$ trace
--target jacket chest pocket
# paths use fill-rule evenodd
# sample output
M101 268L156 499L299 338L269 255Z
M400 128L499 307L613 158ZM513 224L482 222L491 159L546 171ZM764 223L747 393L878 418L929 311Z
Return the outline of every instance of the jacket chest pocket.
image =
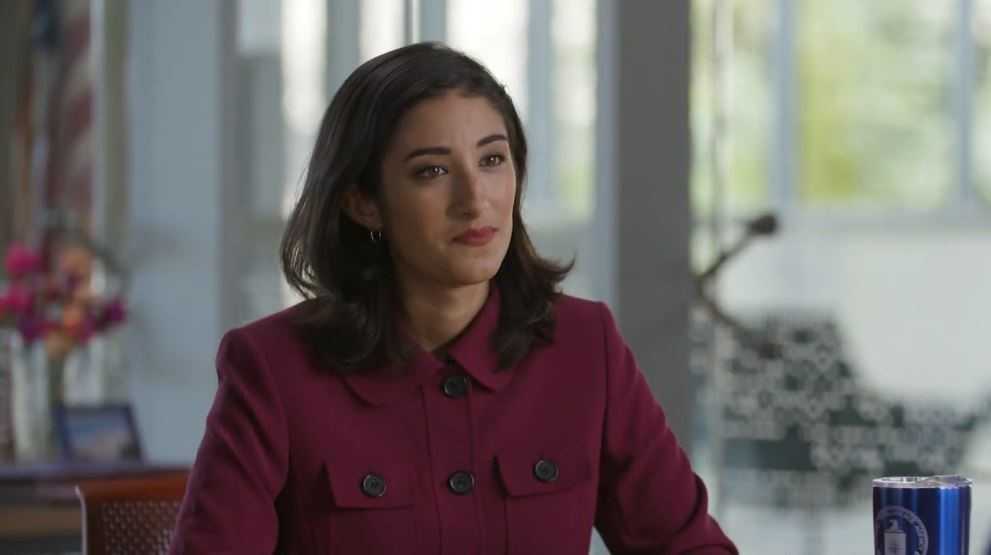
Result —
M513 555L540 553L552 553L565 555L587 553L594 516L595 483L589 455L577 449L554 450L507 451L497 455L497 468L505 493L505 505L508 554Z
M375 554L408 554L417 544L416 529L414 519L415 475L411 466L394 463L378 462L358 458L342 457L325 463L331 491L331 505L329 509L329 553L333 555L358 553Z

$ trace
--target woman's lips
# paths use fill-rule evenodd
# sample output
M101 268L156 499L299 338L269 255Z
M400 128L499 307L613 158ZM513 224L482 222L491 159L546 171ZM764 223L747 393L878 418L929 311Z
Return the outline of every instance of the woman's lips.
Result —
M481 228L472 228L456 236L453 241L470 246L482 246L491 241L495 234L497 228L491 227L485 227Z

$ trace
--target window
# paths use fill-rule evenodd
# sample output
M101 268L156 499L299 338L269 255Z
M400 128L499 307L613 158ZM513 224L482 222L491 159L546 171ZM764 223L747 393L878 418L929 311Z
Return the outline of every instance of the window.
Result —
M954 11L940 2L917 2L910 8L902 3L867 3L856 0L841 0L825 3L812 0L802 0L796 4L795 36L798 121L799 167L795 187L802 203L810 206L867 205L882 207L933 208L945 200L956 175L953 156L955 146L953 93L954 81Z
M402 46L404 35L404 0L365 0L361 3L360 14L360 51L361 61L365 61L388 51Z
M766 362L729 338L710 350L697 349L702 420L696 453L723 525L744 551L780 555L803 552L854 553L871 544L870 486L849 484L897 468L900 462L880 439L861 441L854 436L866 430L881 439L894 428L882 420L887 414L920 414L909 433L925 440L899 439L899 449L931 467L980 477L991 471L991 429L988 425L987 318L981 307L991 306L988 255L991 250L991 0L885 2L794 0L705 0L694 3L692 117L695 146L693 197L697 226L693 237L697 267L705 266L744 219L769 208L782 218L781 233L748 249L723 270L715 291L724 312L784 343L791 360ZM982 550L991 536L991 503L978 501L973 507L973 537ZM965 427L967 436L931 432L947 422L971 422L983 424ZM846 416L876 411L882 418L844 430ZM820 506L811 515L799 499L810 492ZM771 523L783 532L770 540L759 532ZM837 478L835 471L856 466L862 475ZM809 432L798 418L810 418L820 429ZM803 349L816 355L805 361L795 354Z
M450 45L480 60L503 83L516 104L522 118L527 121L527 67L518 61L527 59L528 37L527 33L528 13L526 0L507 0L497 6L483 5L471 0L447 0L447 37Z
M596 109L595 104L595 26L596 12L594 0L555 0L553 4L554 16L552 20L553 64L555 71L553 83L555 141L554 170L555 180L561 207L568 218L586 220L592 216L594 209L594 174Z
M974 69L973 92L975 116L974 121L974 131L976 135L973 149L977 184L985 201L991 202L991 0L978 0L974 6L975 14L970 20L974 41L973 59Z
M705 220L717 209L741 216L770 207L787 216L846 212L866 221L910 216L915 222L944 220L985 210L991 189L991 120L989 50L991 46L991 2L895 3L890 5L847 0L824 3L811 0L779 0L756 3L701 1L694 3L694 35L693 120L695 144L693 199L697 216Z
M771 177L768 157L772 146L771 110L773 93L772 73L773 5L770 1L747 4L746 9L735 9L718 21L713 17L716 0L700 0L695 3L693 16L694 36L692 47L693 68L692 91L692 125L695 141L693 171L693 201L697 214L707 214L714 209L717 195L724 205L717 208L737 212L752 212L769 203L768 185ZM714 46L716 33L733 45L723 53L732 52L732 60L722 56L717 60ZM732 125L732 133L728 135L715 133L716 120ZM721 157L719 161L712 159L717 151ZM718 195L715 188L719 188L724 192Z

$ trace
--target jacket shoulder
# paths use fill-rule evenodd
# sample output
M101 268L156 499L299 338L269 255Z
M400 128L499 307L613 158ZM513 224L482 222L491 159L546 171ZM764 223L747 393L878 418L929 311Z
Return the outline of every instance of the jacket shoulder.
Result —
M228 334L241 336L253 344L266 350L273 348L281 349L303 349L303 344L297 333L298 328L297 323L309 301L303 301L295 305L234 328Z
M576 335L601 337L604 330L609 328L607 324L611 317L608 307L602 302L561 294L555 304L555 316L556 336L561 339L572 337Z
M555 303L555 316L571 320L575 319L590 323L601 320L604 311L609 310L603 302L586 299L565 294L560 294Z

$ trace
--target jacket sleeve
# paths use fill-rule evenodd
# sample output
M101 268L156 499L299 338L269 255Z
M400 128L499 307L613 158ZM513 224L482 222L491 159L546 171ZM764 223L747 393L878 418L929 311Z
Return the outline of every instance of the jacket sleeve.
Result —
M629 348L624 342L608 309L601 305L607 366L605 419L603 437L599 498L596 513L596 527L613 555L737 555L737 550L708 512L706 487L692 469L685 453L668 427L662 409L655 400Z
M288 465L288 435L286 421L277 387L263 356L250 342L250 338L237 329L224 335L217 355L218 389L207 419L205 433L197 454L180 511L170 551L172 555L269 554L274 552L278 537L278 522L274 501L285 483Z

